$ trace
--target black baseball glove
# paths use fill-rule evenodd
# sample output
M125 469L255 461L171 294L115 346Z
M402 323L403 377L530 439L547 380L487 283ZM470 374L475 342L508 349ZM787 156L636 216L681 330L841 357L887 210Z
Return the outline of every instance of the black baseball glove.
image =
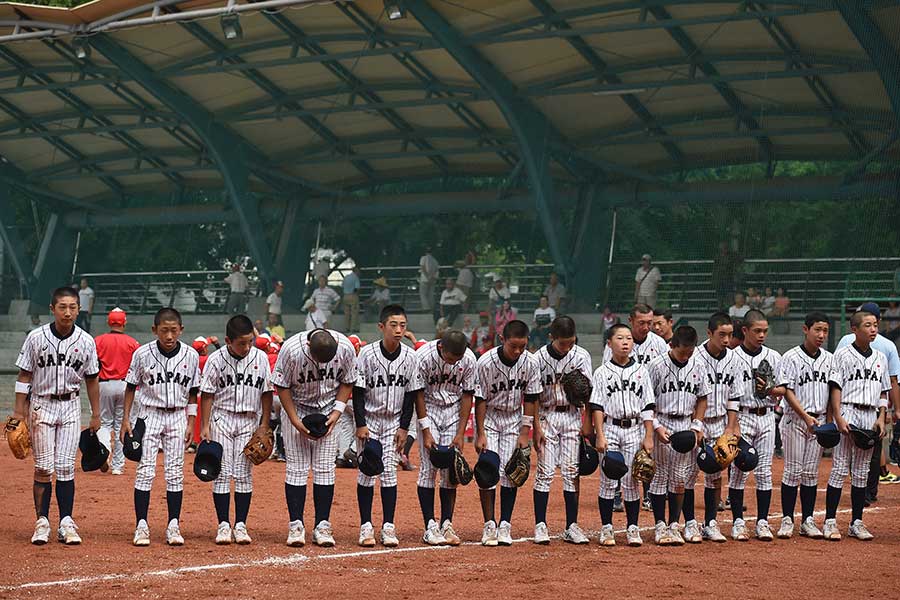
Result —
M564 374L560 381L567 399L570 405L580 408L588 404L592 391L592 385L591 380L578 370L573 370Z

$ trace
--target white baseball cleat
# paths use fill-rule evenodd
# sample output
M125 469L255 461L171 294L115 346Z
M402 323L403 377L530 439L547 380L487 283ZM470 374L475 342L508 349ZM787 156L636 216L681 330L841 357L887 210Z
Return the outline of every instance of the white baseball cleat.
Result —
M48 519L45 517L41 517L36 520L34 532L30 543L37 545L43 545L48 543L51 529Z
M456 533L451 523L449 520L445 520L441 528L441 533L444 537L447 545L452 546L458 546L462 543L459 537Z
M696 520L691 520L686 522L683 535L685 542L693 544L702 543L703 538L701 534L699 525Z
M507 546L512 546L511 528L511 524L505 521L501 521L498 527L497 534L497 539L498 545Z
M831 541L839 541L841 538L841 534L839 530L835 519L826 519L824 523L823 531L823 535L824 539Z
M435 546L446 545L446 540L441 532L437 522L434 519L429 520L422 539L424 544L431 546Z
M732 530L732 536L734 540L739 541L749 541L749 534L744 519L739 518L734 520Z
M231 545L233 536L231 527L228 522L223 521L218 526L215 540L215 544L220 545Z
M783 516L780 526L776 535L780 539L789 539L793 536L794 530L794 524L792 518L787 516Z
M133 546L150 546L150 534L149 527L145 519L141 519L138 523L134 534L133 541Z
M563 536L563 540L568 543L576 544L577 545L589 543L589 539L577 523L572 523L565 529Z
M246 545L252 543L252 539L247 530L245 523L241 522L235 524L233 531L233 536L235 543L242 545Z
M324 520L319 522L313 532L313 542L320 547L333 547L335 544L331 522Z
M861 520L857 519L851 523L847 536L856 538L862 541L869 541L874 539L874 535L869 532Z
M115 468L111 470L111 474L117 476L123 475L124 474L124 470L123 469L119 469Z
M548 545L550 542L550 538L548 529L546 523L543 522L536 524L534 534L534 543L542 545Z
M626 541L628 546L634 547L638 547L642 545L642 540L641 536L640 531L637 525L629 525L626 531Z
M685 540L681 534L680 526L677 522L671 524L669 528L670 534L673 541L673 545L677 546L681 546L685 544Z
M611 524L606 524L608 525L603 525L598 536L598 543L602 546L611 547L616 545L614 532L613 528Z
M78 528L74 521L71 517L67 516L61 520L60 524L57 531L57 535L58 541L68 545L77 545L81 543L81 539L77 532Z
M399 546L399 540L396 534L394 523L384 523L381 532L381 542L384 547L395 547Z
M822 531L817 526L812 516L805 518L801 525L799 532L801 536L806 536L812 539L822 539L824 536Z
M673 545L673 541L670 530L666 525L664 521L660 521L655 524L654 539L655 544L659 546L669 546Z
M184 545L184 539L181 534L178 519L171 519L166 530L166 540L168 545L173 546L180 546Z
M481 542L483 546L488 546L493 547L498 545L497 528L495 523L492 519L484 524L483 533Z
M727 539L721 532L720 528L715 520L711 520L707 525L703 527L702 534L703 538L714 542L723 543L727 541Z
M374 529L371 522L367 522L360 527L360 530L358 544L363 547L374 547L376 543L374 535Z
M296 520L289 523L289 532L286 543L289 547L301 547L305 545L305 528L303 522L299 520ZM372 545L374 545L374 538L372 541Z
M760 541L764 541L768 542L774 539L772 532L767 520L762 519L757 522L756 529L756 536Z

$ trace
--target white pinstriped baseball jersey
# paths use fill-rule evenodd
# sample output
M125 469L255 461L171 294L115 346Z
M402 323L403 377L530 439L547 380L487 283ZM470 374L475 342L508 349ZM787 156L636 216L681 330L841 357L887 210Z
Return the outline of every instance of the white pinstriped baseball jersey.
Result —
M272 389L269 379L269 365L267 355L253 346L247 356L238 358L231 354L226 345L211 354L206 362L202 373L200 387L200 392L213 394L213 406L218 409L234 412L258 412L261 408L261 396Z
M165 354L160 350L158 342L154 340L139 347L134 353L125 381L137 387L137 399L141 406L160 408L184 408L188 403L190 390L200 386L199 355L193 348L179 341L173 351Z
M683 417L693 415L698 399L707 396L710 391L703 362L697 358L696 353L689 358L685 363L678 363L668 353L653 360L647 367L648 372L653 386L657 414L669 416L675 415Z
M704 417L710 419L726 416L728 401L741 397L740 374L736 357L731 349L725 348L723 353L715 357L709 351L707 342L695 349L694 357L705 367L705 374L709 391L707 399L707 408Z
M659 356L665 355L669 350L669 346L662 337L651 331L650 331L642 342L635 340L631 352L629 356L633 358L640 364L648 364L654 359ZM612 359L612 349L607 345L604 350L603 358L603 362L606 363Z
M39 397L72 393L77 393L85 376L96 376L99 372L99 365L94 341L92 337L76 325L66 337L60 337L56 332L55 324L51 323L34 330L27 336L15 364L18 368L32 373L31 387L32 395Z
M593 375L591 356L585 349L576 344L569 352L561 356L553 349L551 343L542 347L534 354L539 365L543 389L540 399L541 406L547 408L558 406L566 406L568 402L560 381L564 374L576 370L581 371L588 379L592 379Z
M418 390L425 388L421 375L415 350L401 343L394 358L389 358L388 353L383 349L382 342L369 344L362 348L357 358L357 379L355 386L365 389L365 411L367 419L371 416L385 416L390 417L401 414L405 393Z
M611 361L605 363L596 369L593 375L593 390L590 402L595 409L600 409L609 417L619 419L637 419L642 411L654 409L654 394L650 377L646 367L631 357L628 364L623 367Z
M332 289L328 287L323 288L317 288L312 292L311 297L317 309L326 311L330 314L340 300L340 296Z
M300 405L309 407L324 408L334 403L340 384L355 384L357 379L355 351L351 342L345 335L333 330L327 330L338 343L337 351L333 359L327 364L317 363L310 353L308 340L309 331L299 333L286 340L280 351L270 380L273 384L283 388L289 388L295 406Z
M876 407L887 407L887 398L882 398L882 394L886 393L891 389L891 385L886 356L882 352L870 347L869 352L864 354L859 351L854 344L840 349L836 351L832 360L832 367L829 377L829 382L833 382L841 388L841 404L849 404Z
M416 353L421 377L425 387L424 394L426 405L445 407L457 404L464 393L475 393L475 375L477 360L474 354L470 349L466 349L464 355L457 363L450 365L442 358L438 345L440 341L434 340L421 347Z
M828 378L831 372L833 355L825 349L819 349L816 356L809 355L803 346L799 345L789 350L783 355L780 366L776 375L776 383L792 390L802 408L808 413L824 415L828 404L829 392ZM786 409L790 411L790 406L785 403Z
M771 407L775 405L775 400L770 396L760 399L755 396L755 383L753 375L753 370L759 367L763 360L767 361L772 368L774 373L777 373L780 366L781 356L778 352L763 345L756 353L749 353L742 344L733 350L736 360L738 375L737 381L740 394L739 406L752 408Z
M514 364L510 366L503 362L500 357L502 345L484 354L477 360L476 379L476 396L485 400L489 409L508 412L521 409L524 394L537 394L543 391L540 374L540 367L534 355L526 351L522 353Z

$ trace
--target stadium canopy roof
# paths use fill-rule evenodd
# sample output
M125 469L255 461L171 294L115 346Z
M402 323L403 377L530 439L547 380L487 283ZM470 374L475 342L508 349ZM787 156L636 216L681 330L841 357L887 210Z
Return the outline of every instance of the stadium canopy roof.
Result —
M243 199L249 190L291 198L340 198L390 182L492 176L527 181L542 217L552 216L559 186L618 183L667 185L665 176L700 167L800 159L858 161L855 177L872 161L900 160L900 0L781 0L777 2L686 0L420 0L333 2L270 0L251 3L215 0L98 0L72 9L0 3L0 178L58 206L103 213L127 206L129 197L195 189L222 189L228 192L244 228L259 222L258 212ZM566 255L566 232L547 232L553 256ZM266 249L250 250L265 263Z

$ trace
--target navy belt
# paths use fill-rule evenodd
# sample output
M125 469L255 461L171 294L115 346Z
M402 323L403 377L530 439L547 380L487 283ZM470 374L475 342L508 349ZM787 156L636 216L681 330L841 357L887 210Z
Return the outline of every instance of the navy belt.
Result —
M624 428L629 428L635 426L639 424L639 419L636 417L632 418L625 419L621 419L611 418L613 425Z

